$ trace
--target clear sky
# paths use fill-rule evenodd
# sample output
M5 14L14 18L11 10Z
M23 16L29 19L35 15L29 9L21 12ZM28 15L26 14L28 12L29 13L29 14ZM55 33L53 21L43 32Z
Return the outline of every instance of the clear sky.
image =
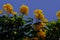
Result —
M29 7L29 17L30 17L34 18L34 14L33 16L34 12L33 14L34 10L37 9L42 9L44 14L45 14L45 16L49 21L56 20L56 13L59 9L60 11L60 0L0 0L0 9L2 9L3 4L8 3L10 3L14 8L14 10L18 12L21 5L25 4L26 5Z

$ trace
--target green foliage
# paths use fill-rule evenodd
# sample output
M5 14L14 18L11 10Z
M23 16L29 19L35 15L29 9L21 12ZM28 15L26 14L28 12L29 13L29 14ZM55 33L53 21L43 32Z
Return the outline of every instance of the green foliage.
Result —
M56 20L58 21L55 21L48 23L47 28L48 26L48 30L46 36L47 34L46 40L59 40L60 36L60 21L59 23L60 20Z
M39 31L36 31L33 26L33 24L38 25L40 25L38 24L42 22L39 22L33 23L33 19L31 18L30 17L25 20L24 18L23 20L23 15L17 16L16 15L11 17L3 16L1 17L0 15L0 39L3 40L22 40L26 37L30 38L34 37L38 37L37 34ZM49 22L46 23L46 27L42 28L43 30L47 30L46 33L46 40L58 40L60 37L60 19L57 19L57 21L53 21ZM39 38L41 39L40 36Z
M26 23L33 22L32 19L33 18L29 18L26 20L23 19L23 15L17 16L16 15L12 17L8 17L4 16L0 17L0 39L3 40L23 40L21 39L27 36L29 36L29 34L32 30L32 24L31 23L29 24ZM25 34L26 33L28 34Z

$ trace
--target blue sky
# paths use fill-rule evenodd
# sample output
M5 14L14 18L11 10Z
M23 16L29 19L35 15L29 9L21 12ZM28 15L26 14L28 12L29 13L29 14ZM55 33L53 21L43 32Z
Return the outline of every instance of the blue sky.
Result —
M56 14L57 11L60 10L60 0L0 0L0 11L2 8L3 4L8 3L9 3L14 7L14 11L17 11L18 12L21 5L25 4L26 5L29 7L29 15L27 16L34 18L34 13L33 13L35 9L42 9L44 14L45 14L45 16L49 21L56 20L57 19Z

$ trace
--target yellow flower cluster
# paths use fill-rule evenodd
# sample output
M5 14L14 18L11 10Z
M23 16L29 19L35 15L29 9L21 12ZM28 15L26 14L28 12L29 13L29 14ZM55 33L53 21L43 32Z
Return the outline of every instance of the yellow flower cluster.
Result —
M47 26L46 25L46 24L42 22L38 25L41 27Z
M8 13L12 13L14 15L18 14L17 13L16 11L15 13L11 4L7 3L8 4L4 4L3 7L4 11L6 11ZM23 15L24 14L28 15L29 8L27 7L29 6L23 5L20 7L20 11ZM3 12L1 11L0 11L1 14Z
M8 3L3 5L3 9L8 13L10 13L14 15L18 14L16 13L18 12L14 12L13 9L12 5Z
M42 10L37 9L34 11L35 17L36 19L40 19L41 20L41 24L40 22L39 24L34 26L34 29L40 32L37 33L38 36L42 36L40 37L44 39L46 37L45 32L41 29L47 25L43 22L47 22L49 21L45 18Z
M45 22L49 21L45 18L42 10L36 9L34 12L36 18L41 20Z
M38 31L38 36L42 36L40 37L44 39L46 36L45 30L44 32L41 28L39 32Z
M41 13L44 11L38 9L37 8L34 12L36 18L39 19L43 19L44 17L45 16Z
M60 12L59 10L56 14L57 17L60 18Z
M49 21L45 18L42 10L36 9L34 12L36 18L41 20L41 24L40 22L39 25L36 25L34 26L35 30L38 30L43 29L41 28L47 25L43 22L45 22Z
M13 10L13 8L11 4L7 3L8 4L4 4L3 7L3 8L6 12L11 13Z
M34 24L36 25L34 25L34 29L39 31L41 29L46 26L46 24L42 22L40 23L39 24L39 25Z
M20 8L20 12L27 15L29 10L28 6L24 5L23 4Z

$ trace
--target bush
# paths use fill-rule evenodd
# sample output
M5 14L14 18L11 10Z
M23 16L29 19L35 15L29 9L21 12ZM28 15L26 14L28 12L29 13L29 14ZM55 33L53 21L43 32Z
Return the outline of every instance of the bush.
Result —
M17 15L17 12L14 12L12 5L8 3L3 5L3 10L0 10L0 13L2 16L0 16L0 40L58 40L60 38L60 34L59 33L60 33L60 11L57 12L57 14L56 14L58 18L57 21L51 21L50 23L45 17L42 10L39 9L37 9L34 11L35 17L36 18L36 21L34 23L33 18L29 17L28 18L24 18L24 15L28 16L28 11L29 11L29 9L28 6L25 5L23 5L20 7L20 10L19 10L21 14L18 13L18 15ZM5 12L6 12L6 13ZM5 13L5 14L4 13Z

